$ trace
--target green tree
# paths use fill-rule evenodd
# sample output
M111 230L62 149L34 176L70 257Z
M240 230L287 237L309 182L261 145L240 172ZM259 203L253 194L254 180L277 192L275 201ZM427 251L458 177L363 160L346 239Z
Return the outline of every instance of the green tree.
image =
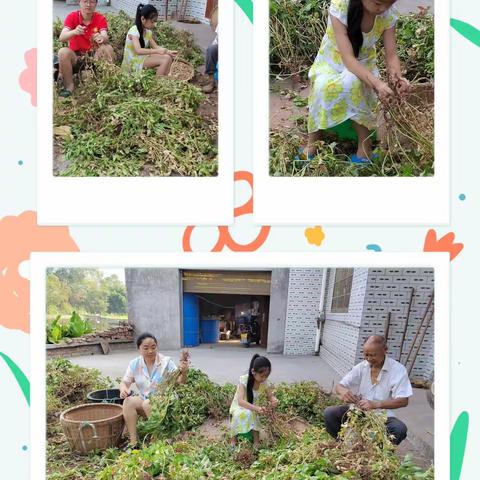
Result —
M47 274L47 314L62 314L71 311L72 308L69 302L70 294L71 292L69 286L61 281L54 273Z

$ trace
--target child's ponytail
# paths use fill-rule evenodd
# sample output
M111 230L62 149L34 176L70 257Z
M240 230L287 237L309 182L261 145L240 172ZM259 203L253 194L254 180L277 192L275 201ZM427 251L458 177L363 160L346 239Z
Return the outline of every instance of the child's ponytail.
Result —
M258 354L254 354L251 360L249 369L248 373L247 388L247 400L249 403L253 403L253 387L255 379L254 378L253 371L258 372L266 368L271 372L271 362L265 357L261 356Z
M153 5L149 4L145 5L140 3L137 7L135 20L135 24L138 30L140 36L139 39L141 48L145 48L144 31L144 27L142 21L142 17L146 19L151 20L158 18L158 11Z
M363 45L363 35L361 27L363 16L363 7L362 0L349 0L347 20L347 31L348 37L352 45L355 57L358 58L361 49Z

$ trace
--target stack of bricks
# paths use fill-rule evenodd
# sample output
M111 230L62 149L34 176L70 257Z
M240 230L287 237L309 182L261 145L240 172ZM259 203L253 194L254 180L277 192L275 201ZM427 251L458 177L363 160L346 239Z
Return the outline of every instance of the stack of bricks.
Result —
M63 341L69 344L88 343L97 342L101 340L111 341L113 340L134 341L134 327L126 323L121 325L110 328L101 332L94 332L82 336L77 338L68 338Z

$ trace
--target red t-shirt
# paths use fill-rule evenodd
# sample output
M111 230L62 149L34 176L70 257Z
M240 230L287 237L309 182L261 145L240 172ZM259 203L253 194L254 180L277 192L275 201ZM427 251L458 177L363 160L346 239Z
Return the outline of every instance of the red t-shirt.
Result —
M92 49L91 37L103 30L107 30L107 22L104 16L94 11L90 24L86 25L85 24L80 10L69 13L65 20L64 26L73 31L79 24L86 28L84 35L74 35L69 41L69 48L76 52L78 51L84 53Z

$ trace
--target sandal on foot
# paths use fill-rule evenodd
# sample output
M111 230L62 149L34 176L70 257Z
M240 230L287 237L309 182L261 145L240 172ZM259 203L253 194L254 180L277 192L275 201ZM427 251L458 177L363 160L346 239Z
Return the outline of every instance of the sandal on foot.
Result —
M298 149L298 153L297 156L293 159L297 162L310 162L315 158L315 154L305 155L305 148L302 147Z
M67 98L71 96L72 96L72 92L69 90L65 88L64 88L60 91L59 96L63 98Z
M378 154L377 153L373 153L370 158L370 159L365 157L361 157L355 154L350 157L350 162L354 164L368 164L372 163L372 160L374 160L378 158Z

